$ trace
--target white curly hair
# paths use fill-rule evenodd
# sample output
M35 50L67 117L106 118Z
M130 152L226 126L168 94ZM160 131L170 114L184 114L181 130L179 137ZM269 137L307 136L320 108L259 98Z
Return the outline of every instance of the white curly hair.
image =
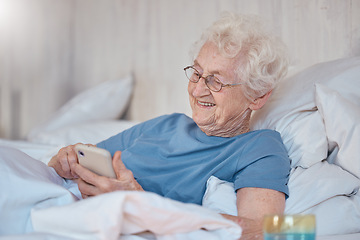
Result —
M239 58L238 65L234 70L238 82L242 83L245 96L249 99L253 100L264 95L275 88L277 82L286 76L289 63L286 46L282 41L269 31L266 30L260 18L254 15L244 15L227 12L224 12L219 19L212 24L209 28L205 30L200 39L194 45L192 57L196 57L203 45L207 42L212 42L218 47L219 51L224 57L231 58Z

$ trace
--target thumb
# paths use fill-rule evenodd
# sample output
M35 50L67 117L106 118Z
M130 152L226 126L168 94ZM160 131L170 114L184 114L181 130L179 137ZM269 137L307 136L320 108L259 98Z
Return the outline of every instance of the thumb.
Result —
M124 164L121 159L121 151L116 151L113 157L113 158L112 162L115 173L118 179L120 176L121 171L126 170L126 168Z

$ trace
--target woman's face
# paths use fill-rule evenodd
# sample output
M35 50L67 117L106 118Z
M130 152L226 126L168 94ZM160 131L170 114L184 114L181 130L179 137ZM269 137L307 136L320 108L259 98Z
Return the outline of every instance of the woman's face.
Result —
M249 125L249 119L251 111L249 108L250 102L244 96L241 85L229 87L224 87L218 92L212 92L206 85L203 77L197 83L189 82L188 86L188 90L193 119L196 123L207 135L228 137L237 135L248 131ZM212 43L207 42L201 49L194 63L194 66L204 78L209 75L214 75L224 84L230 84L237 83L234 72L235 60L223 57L219 52L216 46Z

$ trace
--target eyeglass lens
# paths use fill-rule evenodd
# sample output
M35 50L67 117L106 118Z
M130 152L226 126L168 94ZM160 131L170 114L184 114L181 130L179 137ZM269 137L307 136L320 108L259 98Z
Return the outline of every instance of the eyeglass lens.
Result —
M221 83L217 80L215 76L211 75L209 75L203 79L205 79L205 82L208 88L214 91L220 91L222 86L221 87ZM202 76L197 70L192 67L188 67L190 68L186 68L185 71L186 75L191 82L197 83Z

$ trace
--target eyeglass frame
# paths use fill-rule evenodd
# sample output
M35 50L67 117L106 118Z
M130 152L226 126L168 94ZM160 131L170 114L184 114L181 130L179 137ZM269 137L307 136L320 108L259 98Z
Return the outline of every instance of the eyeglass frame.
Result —
M185 72L186 77L188 78L190 82L197 83L198 83L201 78L203 78L208 89L214 92L218 92L222 90L223 87L228 87L240 85L243 83L226 84L222 83L217 77L212 74L209 75L205 77L200 74L198 70L192 65L190 66L188 66L183 69ZM220 88L219 90L215 90L210 87L209 87L208 83L209 83L208 77L213 77L215 81L219 83L220 84ZM198 73L198 80L196 81L192 81L191 79L191 75L190 77L186 74L186 70L191 68L191 69L195 70L194 71L193 75L195 72Z

